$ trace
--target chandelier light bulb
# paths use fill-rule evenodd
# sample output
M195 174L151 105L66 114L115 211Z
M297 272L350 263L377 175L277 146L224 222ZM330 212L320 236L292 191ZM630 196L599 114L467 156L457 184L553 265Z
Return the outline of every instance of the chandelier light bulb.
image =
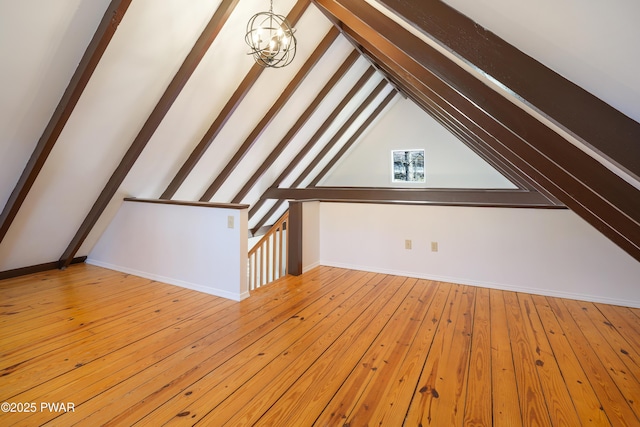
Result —
M249 55L252 55L257 63L265 67L280 68L290 64L295 56L297 44L294 34L295 30L290 25L284 16L273 13L273 0L271 0L271 4L269 12L261 12L256 14L249 19L246 32L245 40L250 49Z

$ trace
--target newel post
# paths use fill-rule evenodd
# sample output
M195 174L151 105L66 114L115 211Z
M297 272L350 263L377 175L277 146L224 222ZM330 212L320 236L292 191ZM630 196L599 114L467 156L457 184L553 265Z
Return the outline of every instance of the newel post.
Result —
M288 268L288 273L294 276L298 276L302 274L302 240L303 236L302 207L302 202L294 201L289 201L289 217L287 234L288 238L288 252L287 256Z

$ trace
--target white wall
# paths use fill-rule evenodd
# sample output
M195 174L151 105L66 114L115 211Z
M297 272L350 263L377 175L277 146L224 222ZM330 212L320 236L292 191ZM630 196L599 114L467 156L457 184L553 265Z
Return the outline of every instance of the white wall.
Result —
M89 255L88 263L239 301L248 297L247 272L247 244L248 240L247 209L229 209L176 205L155 204L139 202L124 202L113 220ZM233 228L229 228L229 218L233 218Z
M640 307L640 264L569 210L477 208L330 203L321 203L319 222L320 264L325 265L364 270L546 295ZM431 242L438 242L438 252L431 252ZM412 240L412 250L405 250L406 239Z
M512 184L453 135L410 100L402 99L391 106L389 110L337 164L320 184L324 186L344 186L430 188L516 188ZM391 150L425 149L425 183L415 184L391 183Z

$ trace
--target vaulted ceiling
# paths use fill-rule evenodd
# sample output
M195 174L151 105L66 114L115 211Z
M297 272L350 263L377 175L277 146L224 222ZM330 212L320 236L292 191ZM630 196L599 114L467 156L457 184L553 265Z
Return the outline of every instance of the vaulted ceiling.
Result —
M633 53L640 36L632 17L640 12L635 2L620 0L606 5L606 14L595 5L559 6L550 0L513 10L505 0L486 0L469 5L463 2L387 0L281 0L273 6L298 27L299 50L293 64L283 69L265 69L253 63L243 44L246 20L269 4L245 0L70 0L54 2L25 1L0 4L0 52L3 56L0 145L0 272L55 261L60 267L88 254L126 196L250 204L250 227L255 230L272 222L286 209L286 199L401 200L425 203L568 207L640 261L640 85L637 80L640 62ZM319 182L341 156L401 97L410 99L514 184L516 190L486 192L385 189L344 189L321 187ZM575 36L597 32L595 39ZM596 55L609 59L604 66Z

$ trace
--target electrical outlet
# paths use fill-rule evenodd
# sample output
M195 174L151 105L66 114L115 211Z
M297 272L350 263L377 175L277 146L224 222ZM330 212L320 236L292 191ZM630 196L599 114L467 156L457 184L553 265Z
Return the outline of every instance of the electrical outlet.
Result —
M431 251L434 252L438 252L438 242L431 242Z
M405 249L410 250L412 249L412 241L410 240L405 240Z
M234 227L234 217L232 216L228 216L228 218L227 225L229 229L233 229Z

